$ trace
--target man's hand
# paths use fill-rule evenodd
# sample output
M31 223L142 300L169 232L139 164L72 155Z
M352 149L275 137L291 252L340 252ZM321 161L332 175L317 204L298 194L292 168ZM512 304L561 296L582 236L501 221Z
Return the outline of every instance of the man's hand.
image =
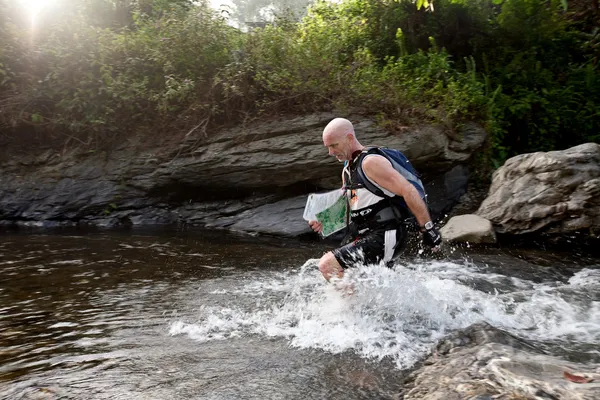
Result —
M423 243L428 246L435 249L436 248L442 243L442 237L439 231L433 226L428 229L427 229L422 233L423 237Z
M309 221L309 224L310 226L315 232L320 233L322 232L322 223L321 223L317 221Z

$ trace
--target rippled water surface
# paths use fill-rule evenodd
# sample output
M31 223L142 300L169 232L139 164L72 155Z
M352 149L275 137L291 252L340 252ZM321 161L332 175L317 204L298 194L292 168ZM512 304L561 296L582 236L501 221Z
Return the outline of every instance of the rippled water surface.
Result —
M571 360L600 362L600 273L598 260L544 251L518 252L498 249L463 254L448 251L443 260L403 259L392 269L376 266L358 268L346 276L355 293L348 295L323 281L316 267L316 260L328 246L275 239L268 240L212 233L181 234L176 232L76 234L1 234L0 244L0 399L324 399L399 398L406 371L425 355L444 334L484 320L552 353Z

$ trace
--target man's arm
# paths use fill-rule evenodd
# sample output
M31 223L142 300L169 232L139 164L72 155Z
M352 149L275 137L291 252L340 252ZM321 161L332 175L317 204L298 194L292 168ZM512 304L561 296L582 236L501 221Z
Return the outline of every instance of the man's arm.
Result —
M388 160L381 156L374 155L364 159L362 166L363 170L367 177L383 188L395 194L403 197L409 208L416 218L420 226L423 233L423 240L425 244L432 247L435 252L441 243L442 239L440 234L433 224L426 225L431 219L426 204L415 187L397 171L392 166Z
M364 159L362 166L363 170L367 177L385 189L395 194L403 197L410 210L415 216L420 226L424 227L427 222L431 221L427 206L414 186L396 170L392 166L388 160L381 156L373 155Z

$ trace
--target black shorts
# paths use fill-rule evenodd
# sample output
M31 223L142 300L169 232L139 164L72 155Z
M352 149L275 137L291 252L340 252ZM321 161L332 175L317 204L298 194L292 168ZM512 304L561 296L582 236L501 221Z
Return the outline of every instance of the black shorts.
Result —
M394 226L368 231L362 235L360 234L349 243L331 251L343 269L354 266L359 265L377 264L383 261L389 264L398 256L403 249L407 236L406 229L402 223L400 226Z

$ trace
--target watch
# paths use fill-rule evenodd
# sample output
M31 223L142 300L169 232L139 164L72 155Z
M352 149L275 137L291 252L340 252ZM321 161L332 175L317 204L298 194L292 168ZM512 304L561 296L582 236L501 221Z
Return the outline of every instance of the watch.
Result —
M424 228L425 231L428 231L434 227L433 222L431 221L427 221L429 222L425 223Z

